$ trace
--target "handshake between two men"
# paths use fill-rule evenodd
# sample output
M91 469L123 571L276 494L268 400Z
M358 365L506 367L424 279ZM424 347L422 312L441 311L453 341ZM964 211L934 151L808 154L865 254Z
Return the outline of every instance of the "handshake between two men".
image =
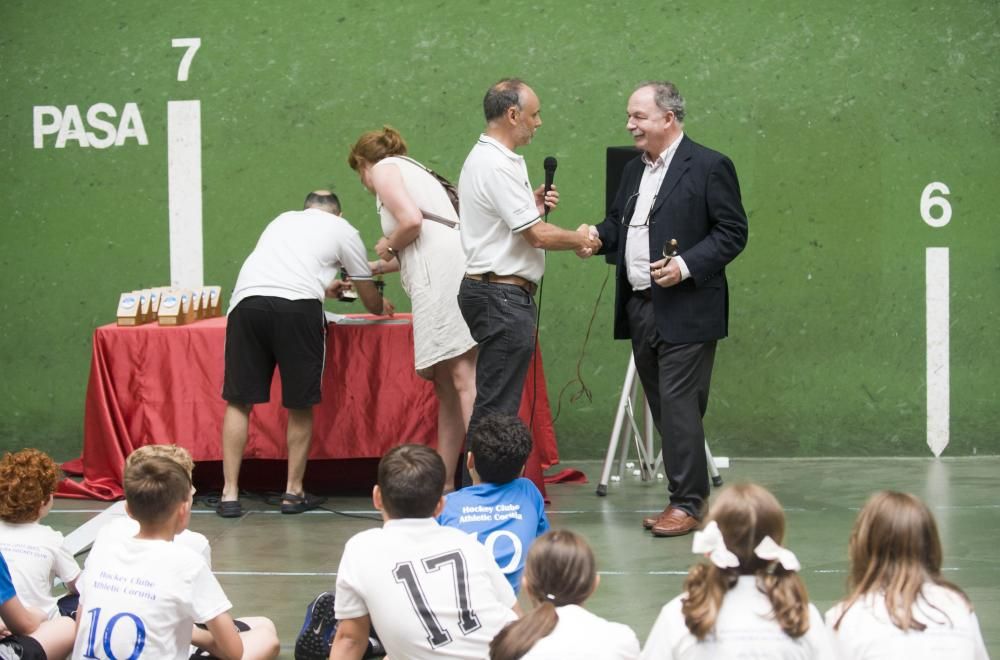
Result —
M683 278L683 273L680 266L680 261L676 258L677 241L672 239L664 245L662 258L651 262L649 267L651 280L659 286L665 288L678 284ZM600 252L603 245L597 228L593 225L583 224L576 231L587 239L586 244L575 250L576 255L582 259L586 259Z

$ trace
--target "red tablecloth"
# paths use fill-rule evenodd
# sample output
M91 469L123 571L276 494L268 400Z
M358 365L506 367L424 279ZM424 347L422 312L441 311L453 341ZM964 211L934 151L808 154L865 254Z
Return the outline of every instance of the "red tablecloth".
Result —
M68 472L82 472L83 482L62 481L58 496L116 500L123 495L121 484L124 458L137 447L157 443L175 443L188 449L196 461L221 461L221 425L225 404L221 397L224 367L225 317L178 327L106 325L95 329L84 421L84 442L82 458L65 464ZM310 459L380 458L390 447L407 442L436 446L437 404L432 385L416 376L413 367L412 330L408 315L399 315L408 322L328 326L322 403L316 407ZM519 415L527 422L531 418L535 447L525 472L544 492L542 470L559 462L540 354L536 351L534 368L529 371ZM269 403L254 406L245 457L249 459L286 459L285 424L287 414L281 406L280 384L276 374Z

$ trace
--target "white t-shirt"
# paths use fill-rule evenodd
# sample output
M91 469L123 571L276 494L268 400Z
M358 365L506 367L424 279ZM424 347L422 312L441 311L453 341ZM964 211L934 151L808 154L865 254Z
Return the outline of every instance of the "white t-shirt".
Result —
M115 517L99 531L95 540L95 544L108 542L119 543L124 540L135 537L140 531L139 522L126 515ZM174 536L174 542L189 548L202 557L207 565L211 569L211 550L208 539L202 534L186 529Z
M252 296L267 296L294 300L309 299L324 300L326 287L335 279L339 269L343 268L352 279L371 279L366 250L356 229L341 217L318 209L308 209L301 211L291 211L281 214L266 227L253 251L242 265L231 299L230 312L243 299Z
M0 521L0 549L7 562L16 592L23 604L44 611L50 618L58 614L57 597L52 594L53 579L57 577L67 584L78 577L80 569L72 554L63 547L63 535L46 525L35 522L16 524Z
M610 622L577 605L557 607L558 623L549 635L537 641L533 647L523 656L521 660L563 660L569 658L580 660L634 660L639 657L640 647L635 632L628 626L620 623Z
M923 585L923 596L914 605L914 618L928 626L924 631L903 631L892 622L888 614L883 594L869 594L852 605L837 630L832 630L843 610L844 604L840 602L826 613L826 623L832 634L841 657L863 660L987 660L988 656L977 618L963 598L954 591L932 583Z
M798 639L788 636L773 618L772 606L768 597L757 588L755 575L739 576L737 585L725 594L713 631L701 642L687 629L681 609L686 593L668 602L662 609L648 637L641 656L643 660L666 658L681 660L834 660L835 656L832 641L815 606L809 605L809 630Z
M524 159L494 139L482 134L464 163L459 179L460 229L462 244L466 257L467 273L478 274L490 272L500 275L516 275L536 283L540 281L544 272L544 250L532 247L520 233L541 220L529 179Z
M336 581L335 609L337 619L348 619L368 615L390 657L417 660L441 658L487 658L489 643L501 628L517 617L511 609L517 601L513 591L492 557L475 539L456 529L438 525L434 518L388 520L382 528L364 531L351 538L345 546Z
M133 655L161 660L187 659L194 621L208 621L230 610L232 606L218 582L200 555L182 545L165 541L127 538L117 543L94 544L78 584L81 595L76 639L71 657L75 660L86 658L127 658Z

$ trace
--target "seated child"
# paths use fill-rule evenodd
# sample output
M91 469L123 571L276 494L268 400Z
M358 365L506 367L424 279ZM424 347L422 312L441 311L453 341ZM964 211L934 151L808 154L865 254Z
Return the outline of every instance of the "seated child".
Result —
M128 514L140 524L136 537L95 545L88 556L83 574L78 582L80 597L77 632L72 657L76 660L87 658L148 658L187 660L194 621L203 621L213 637L213 654L225 660L236 660L243 655L243 645L229 613L231 605L217 580L200 555L172 540L188 525L194 490L188 473L176 462L164 457L152 457L126 468L123 479Z
M234 620L244 647L244 660L268 659L276 657L280 651L280 642L273 622L265 617L241 617ZM125 469L138 465L152 457L164 457L180 465L192 479L194 463L189 452L185 448L170 444L155 444L138 447L126 458ZM99 531L94 545L109 543L117 544L136 536L140 530L139 522L129 516L118 516ZM173 537L175 543L188 547L202 558L211 569L211 548L208 540L204 535L189 529L184 529ZM214 642L209 632L201 624L192 631L192 644L200 649L212 648ZM200 650L200 657L212 658L204 650Z
M517 617L515 594L492 557L478 542L456 529L440 526L434 518L444 505L445 466L436 451L421 445L398 445L380 460L372 501L382 513L384 526L358 533L346 543L336 578L335 611L338 622L330 659L360 659L368 646L370 630L373 624L389 656L394 659L485 658L490 641L505 624Z
M72 648L75 625L71 618L58 616L49 620L41 610L25 607L18 597L8 566L2 554L0 554L0 658L16 658L22 660L54 660L64 658Z
M171 444L153 444L137 448L126 458L125 470L153 456L165 457L179 464L193 480L194 463L189 452L185 448ZM117 541L135 536L139 531L139 523L131 516L117 516L99 530L94 545L110 540ZM200 555L210 569L212 564L210 543L204 535L189 529L185 529L175 536L174 541L189 548Z
M633 630L624 624L610 622L587 611L582 605L595 591L599 583L593 551L582 537L568 530L553 530L539 537L529 551L523 578L525 590L536 605L535 609L524 617L507 625L494 639L490 646L490 660L559 660L565 658L603 660L634 660L639 657L639 642Z
M444 509L438 519L439 523L472 534L489 550L516 593L520 590L526 555L535 538L550 528L544 509L544 499L536 486L529 480L520 476L532 448L532 439L527 428L519 418L505 415L489 415L481 420L470 432L467 465L475 485L447 494Z
M685 592L665 605L653 626L642 653L642 659L667 658L699 659L751 657L793 659L834 658L832 643L817 609L809 602L805 586L797 573L800 567L794 553L780 546L784 538L785 520L781 505L769 491L758 485L747 483L726 487L711 505L703 531L695 532L692 548L695 553L706 555L709 561L692 566L684 583Z
M75 592L74 584L81 571L72 554L63 547L63 535L40 522L52 509L54 493L61 477L59 468L47 454L35 449L24 449L17 452L5 454L0 462L0 549L6 558L19 598L24 605L43 611L48 619L58 616L57 596L53 594L53 578L59 578L70 592Z
M827 612L826 623L832 632L841 657L862 659L889 658L916 660L947 658L951 660L986 660L988 656L976 615L968 598L959 587L941 577L942 550L934 517L924 503L912 495L884 490L872 496L859 514L849 541L850 570L848 580L851 594Z

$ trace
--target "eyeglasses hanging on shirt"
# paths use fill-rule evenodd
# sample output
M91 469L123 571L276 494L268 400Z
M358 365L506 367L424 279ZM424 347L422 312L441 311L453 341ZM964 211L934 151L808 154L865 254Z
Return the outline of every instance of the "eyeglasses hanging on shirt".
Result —
M663 184L667 169L666 167L660 167L661 171L655 186L653 194L648 207L645 211L644 218L642 222L635 222L635 212L638 206L638 198L641 194L642 185L640 180L640 188L626 200L621 218L622 225L631 228L649 227L652 222L652 214L655 207L659 192ZM629 207L634 201L636 205L629 214Z

